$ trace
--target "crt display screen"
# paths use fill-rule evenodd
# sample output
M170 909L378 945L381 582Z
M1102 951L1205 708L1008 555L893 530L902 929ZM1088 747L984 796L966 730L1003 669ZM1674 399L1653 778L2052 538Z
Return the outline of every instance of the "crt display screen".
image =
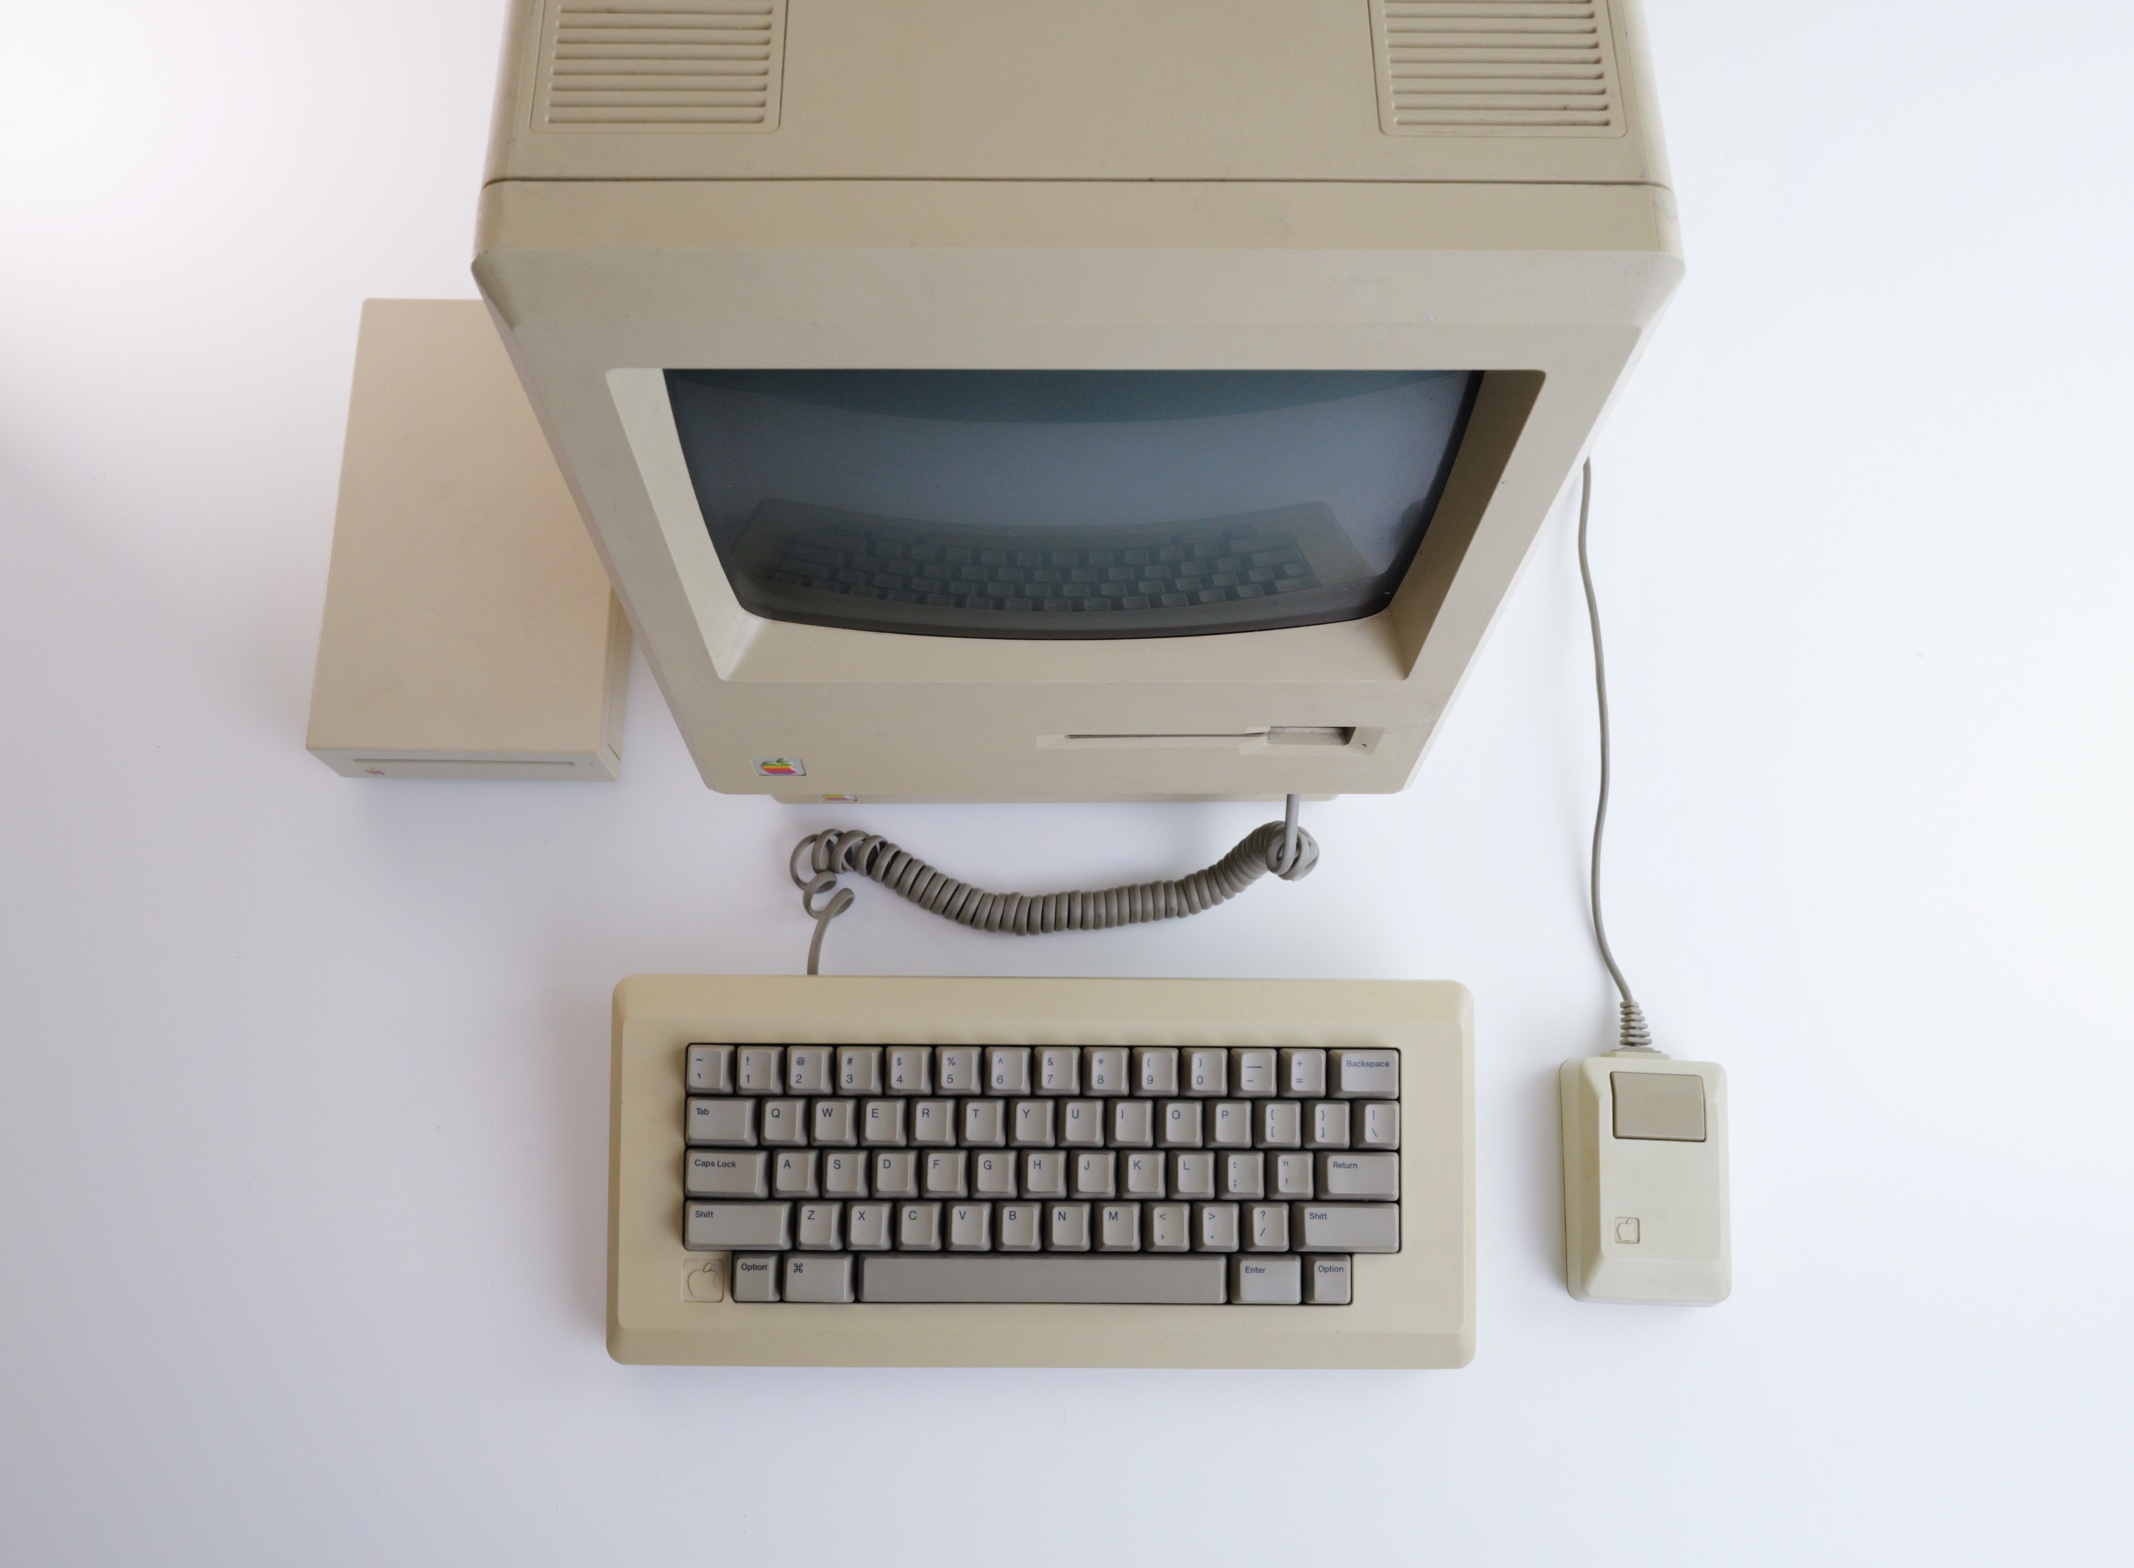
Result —
M1092 638L1237 632L1354 619L1385 607L1422 539L1456 453L1480 373L1303 371L668 371L666 384L693 484L719 556L743 606L768 618L858 629L937 635Z

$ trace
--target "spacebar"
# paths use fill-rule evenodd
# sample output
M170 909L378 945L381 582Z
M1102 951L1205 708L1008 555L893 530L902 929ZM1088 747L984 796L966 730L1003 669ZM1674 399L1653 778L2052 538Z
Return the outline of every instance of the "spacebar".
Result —
M1166 1256L1134 1255L1061 1256L896 1254L862 1257L859 1296L864 1303L922 1303L1222 1304L1227 1300L1225 1258L1206 1255Z

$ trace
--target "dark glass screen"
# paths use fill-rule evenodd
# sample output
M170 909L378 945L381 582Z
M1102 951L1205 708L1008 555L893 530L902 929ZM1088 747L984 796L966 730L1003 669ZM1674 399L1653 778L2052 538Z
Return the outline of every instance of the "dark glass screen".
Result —
M744 607L770 618L852 628L939 635L1101 638L1244 631L1357 618L1383 609L1416 552L1456 454L1480 373L1292 371L675 371L666 373L674 415L696 494L721 560Z

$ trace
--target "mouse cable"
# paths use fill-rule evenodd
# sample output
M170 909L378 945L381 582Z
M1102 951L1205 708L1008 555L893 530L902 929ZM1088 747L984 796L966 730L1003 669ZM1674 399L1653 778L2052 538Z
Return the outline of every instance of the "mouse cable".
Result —
M1097 890L1045 894L993 893L947 875L882 837L856 829L830 829L803 837L789 858L789 875L802 892L802 908L816 924L808 955L807 974L819 974L821 947L829 922L851 906L855 894L837 883L843 873L863 874L930 912L972 929L1033 936L1064 930L1098 930L1197 914L1228 901L1269 871L1287 882L1301 879L1316 866L1319 850L1313 836L1298 824L1299 796L1287 795L1284 821L1266 823L1246 836L1216 864L1186 877Z
M1588 554L1587 539L1592 483L1591 460L1587 459L1582 468L1577 540L1578 561L1591 630L1599 723L1599 784L1590 861L1590 902L1593 929L1601 957L1620 996L1620 1033L1618 1050L1653 1051L1647 1022L1612 951L1603 919L1601 880L1602 850L1609 801L1611 770L1611 726L1600 617Z

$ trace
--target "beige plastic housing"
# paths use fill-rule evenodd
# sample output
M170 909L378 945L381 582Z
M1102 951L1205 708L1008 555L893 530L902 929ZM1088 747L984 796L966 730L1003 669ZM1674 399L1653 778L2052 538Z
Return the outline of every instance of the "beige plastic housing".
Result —
M335 771L349 776L612 780L618 772L630 629L486 308L480 301L369 300L363 306L307 746Z
M714 789L797 799L1186 799L1399 790L1408 780L1545 518L1583 455L1682 272L1673 206L1634 0L1482 0L1456 7L1399 0L902 0L641 0L625 18L580 0L518 0L506 49L474 266L693 756ZM742 609L716 555L690 481L662 377L667 368L809 368L1482 370L1471 426L1418 556L1386 611L1346 623L1228 634L1069 643L862 632L768 620ZM1346 736L1333 744L1267 745L1273 729Z
M1731 1286L1726 1078L1718 1064L1676 1061L1652 1052L1616 1052L1563 1063L1560 1073L1567 1284L1574 1298L1606 1302L1711 1304L1727 1299Z
M1278 1367L1463 1367L1474 1353L1472 1003L1464 987L1444 982L635 976L615 990L610 1179L608 1349L618 1362L675 1364ZM722 1285L730 1254L689 1252L682 1245L684 1049L690 1042L1389 1047L1401 1052L1401 1252L1353 1258L1353 1304L1345 1307L736 1304Z

